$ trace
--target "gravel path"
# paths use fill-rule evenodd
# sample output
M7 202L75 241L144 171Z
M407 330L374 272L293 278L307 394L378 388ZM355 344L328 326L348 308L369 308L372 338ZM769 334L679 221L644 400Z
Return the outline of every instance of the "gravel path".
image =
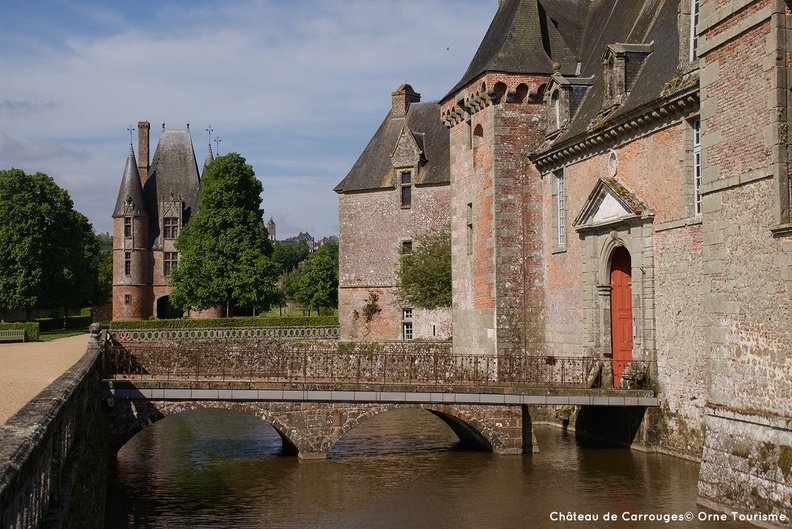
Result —
M75 363L85 354L90 334L86 334L44 342L16 343L0 343L0 423L4 422L35 396Z

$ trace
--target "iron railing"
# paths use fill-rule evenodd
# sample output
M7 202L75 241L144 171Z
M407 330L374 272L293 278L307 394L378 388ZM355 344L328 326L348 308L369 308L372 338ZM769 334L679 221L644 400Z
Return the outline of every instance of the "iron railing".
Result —
M409 349L390 351L360 351L342 352L337 350L293 349L288 342L234 341L222 343L191 341L187 343L166 343L144 342L112 345L108 350L104 377L118 379L200 381L245 381L278 382L295 384L398 385L445 387L573 388L613 387L612 380L607 377L608 368L628 369L622 378L633 387L646 387L650 368L649 361L636 361L610 366L613 361L584 357L506 356L501 357L452 354L446 348L422 353Z

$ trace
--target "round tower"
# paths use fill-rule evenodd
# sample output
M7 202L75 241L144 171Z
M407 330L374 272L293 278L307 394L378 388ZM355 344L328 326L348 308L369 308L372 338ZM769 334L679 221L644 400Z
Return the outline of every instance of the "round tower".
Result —
M114 320L147 319L153 314L152 285L149 242L149 216L144 203L142 184L132 145L130 145L128 157L113 215L113 272L112 303Z

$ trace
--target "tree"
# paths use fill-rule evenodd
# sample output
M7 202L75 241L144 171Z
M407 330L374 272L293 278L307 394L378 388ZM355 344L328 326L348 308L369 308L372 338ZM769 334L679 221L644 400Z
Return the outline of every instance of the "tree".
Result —
M176 247L181 253L179 265L172 275L171 284L174 288L170 300L173 305L186 311L191 308L202 310L217 306L254 308L265 312L277 299L277 265L270 259L272 248L263 219L263 211L260 207L262 187L251 166L237 152L215 158L208 166L202 182L202 192L197 211L185 226L176 242Z
M283 244L276 241L273 245L273 249L272 260L278 265L281 274L289 272L296 269L298 265L308 257L310 252L307 243L301 239L297 244Z
M427 233L417 238L414 251L401 255L401 276L398 294L404 303L414 307L429 309L451 306L452 298L451 247L450 227L446 226L443 230L433 233Z
M338 256L337 245L323 245L317 252L307 258L296 272L297 277L293 284L295 301L304 306L319 310L323 308L338 308Z
M66 308L77 307L95 300L99 293L98 273L99 263L99 242L87 218L73 209L73 203L67 191L59 187L48 175L41 173L29 175L18 169L0 170L0 309Z

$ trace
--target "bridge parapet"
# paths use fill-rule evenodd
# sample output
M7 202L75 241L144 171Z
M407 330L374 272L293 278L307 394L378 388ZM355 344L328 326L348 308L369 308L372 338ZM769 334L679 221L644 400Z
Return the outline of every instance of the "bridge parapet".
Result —
M168 328L154 329L116 329L112 332L114 338L125 343L145 341L198 340L233 339L249 339L253 338L262 339L297 340L314 339L339 339L339 325L327 325L325 326L287 326L231 327Z
M264 381L309 384L371 384L444 387L509 388L590 388L602 385L602 379L591 375L603 373L603 360L590 357L485 356L452 354L449 344L417 344L413 347L395 345L384 349L362 350L342 344L331 347L327 343L290 341L247 337L225 340L173 340L157 342L134 341L116 344L110 348L105 365L105 378L116 379L206 381ZM631 370L637 372L650 372L649 362L632 361ZM647 388L646 380L641 379L628 389Z

